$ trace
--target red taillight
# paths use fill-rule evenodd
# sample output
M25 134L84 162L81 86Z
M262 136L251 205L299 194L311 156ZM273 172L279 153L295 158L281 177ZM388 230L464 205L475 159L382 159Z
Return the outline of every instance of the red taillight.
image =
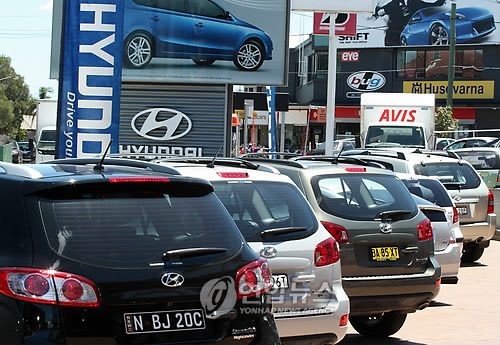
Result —
M453 224L458 223L459 221L459 215L456 207L453 207Z
M96 285L91 281L82 277L66 273L50 270L43 270L27 268L4 268L0 270L0 293L18 299L36 303L53 304L86 307L96 307L100 305Z
M438 279L437 279L436 283L436 287L440 287L441 283L441 278L440 278Z
M247 172L217 172L216 174L221 177L224 178L248 178L249 176Z
M110 178L109 181L111 183L129 183L142 182L146 183L155 182L153 183L159 182L161 183L170 182L169 178L163 177L119 177L115 178Z
M351 167L347 167L343 169L346 171L349 172L366 172L366 168Z
M269 290L272 286L272 277L267 260L263 258L259 258L259 259L246 265L238 271L236 275L237 295L238 298L251 297L261 294Z
M339 323L339 326L346 326L348 322L348 314L346 314L342 316Z
M340 225L322 221L322 224L325 228L332 236L338 243L349 243L349 236L347 231L344 227Z
M493 214L494 212L494 198L493 194L490 189L488 195L488 214Z
M337 243L333 237L329 237L328 239L318 244L315 249L314 256L314 263L316 267L320 267L336 263L340 260L340 256Z
M428 240L433 238L433 231L431 223L429 219L425 219L425 220L418 224L417 231L417 236L419 241L421 241Z

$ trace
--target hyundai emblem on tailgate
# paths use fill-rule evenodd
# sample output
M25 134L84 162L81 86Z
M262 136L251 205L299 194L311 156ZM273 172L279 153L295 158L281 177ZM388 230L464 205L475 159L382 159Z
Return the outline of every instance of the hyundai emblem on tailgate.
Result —
M268 247L264 247L260 252L260 255L265 258L272 258L276 257L277 253L277 249L273 247L269 246Z
M165 286L170 287L178 287L182 285L184 281L184 277L181 274L177 273L166 273L161 277L161 281Z
M392 231L392 225L389 223L381 223L380 226L380 231L385 234L391 233Z

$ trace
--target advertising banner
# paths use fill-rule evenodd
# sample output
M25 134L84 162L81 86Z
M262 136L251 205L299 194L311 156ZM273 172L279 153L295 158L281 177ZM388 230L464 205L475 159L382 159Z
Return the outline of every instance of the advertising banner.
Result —
M450 45L451 0L376 0L372 15L362 14L357 15L357 36L338 36L339 49L394 46ZM456 44L500 44L500 31L495 27L500 20L500 2L496 0L456 0L457 9L456 14Z
M58 137L56 151L56 158L94 157L104 153L112 139L111 152L118 153L118 135L119 131L122 42L123 0L72 0L65 2L64 43L62 54L62 70L60 74L60 82L58 116Z
M279 86L287 84L287 76L289 15L290 11L289 0L209 0L163 1L141 0L123 0L124 6L123 51L124 66L122 77L124 81L149 81L160 82L271 85Z
M352 36L356 34L356 14L342 13L337 13L335 20L335 35L347 35ZM318 12L314 14L314 19L313 34L321 34L328 35L331 19L330 13Z

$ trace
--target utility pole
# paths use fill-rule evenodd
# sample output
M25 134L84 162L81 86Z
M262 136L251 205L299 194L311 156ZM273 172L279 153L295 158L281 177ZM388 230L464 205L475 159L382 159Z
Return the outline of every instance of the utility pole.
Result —
M453 83L455 76L455 56L456 34L456 3L452 2L450 28L450 40L449 55L448 78L447 106L453 106Z

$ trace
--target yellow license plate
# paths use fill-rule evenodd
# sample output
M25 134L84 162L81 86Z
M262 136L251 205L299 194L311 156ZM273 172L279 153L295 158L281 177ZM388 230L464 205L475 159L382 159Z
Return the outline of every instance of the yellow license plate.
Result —
M377 261L384 261L391 260L393 261L399 259L399 251L398 247L373 247L375 248L371 248L371 256L372 260Z

